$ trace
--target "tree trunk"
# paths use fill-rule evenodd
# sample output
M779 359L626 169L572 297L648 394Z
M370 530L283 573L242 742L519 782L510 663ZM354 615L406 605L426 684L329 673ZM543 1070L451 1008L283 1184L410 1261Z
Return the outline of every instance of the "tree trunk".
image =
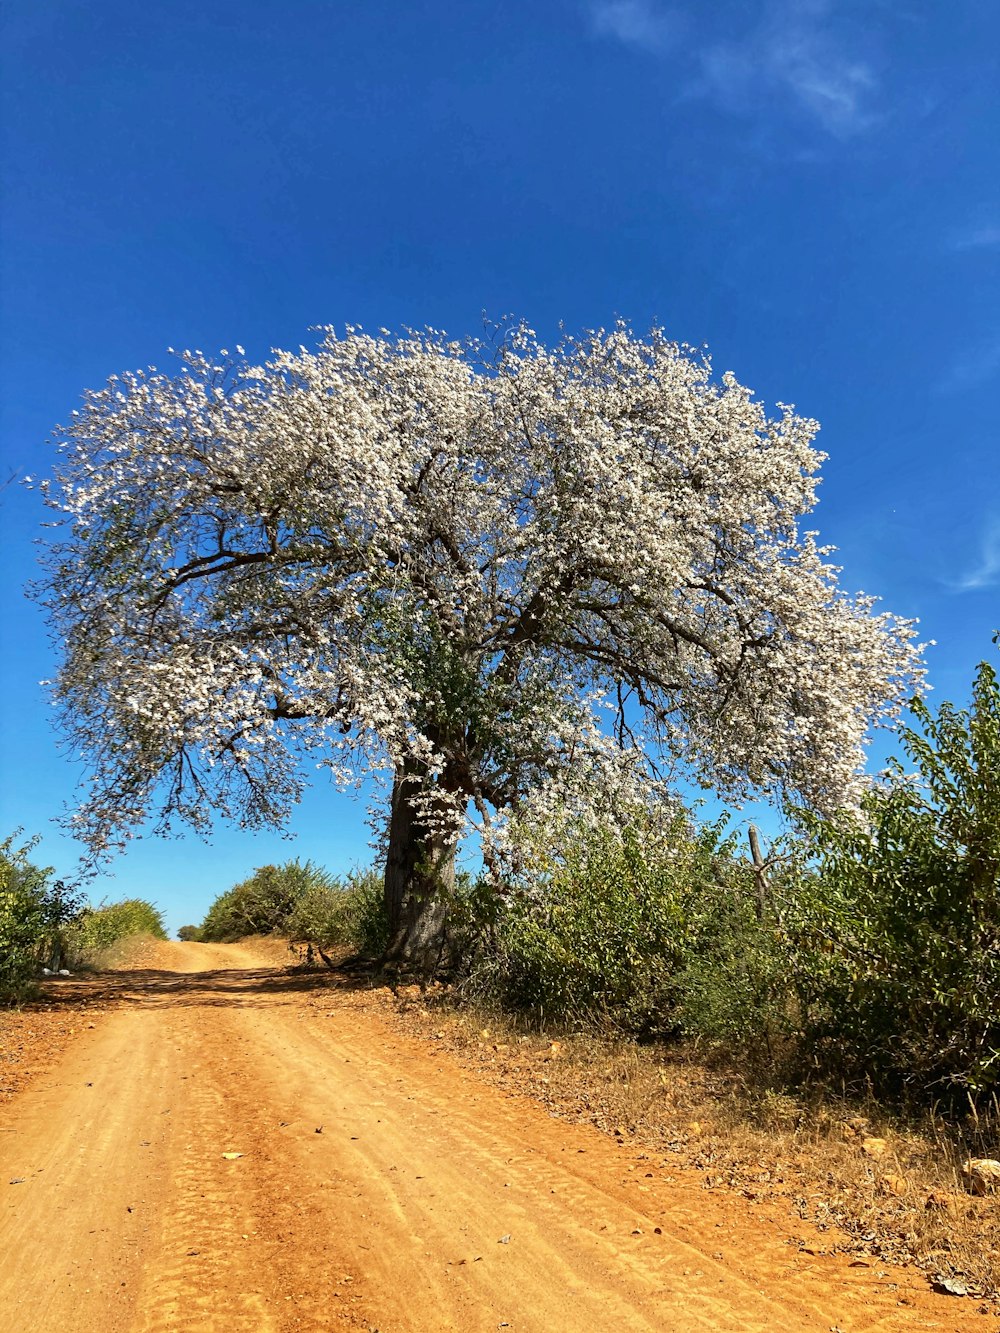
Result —
M428 976L448 963L447 923L450 897L455 883L455 846L440 835L432 832L414 809L409 796L419 790L419 775L404 772L396 777L393 787L385 877L385 903L389 924L389 944L384 957L387 961L411 964Z
M751 823L748 829L748 837L754 869L754 873L756 888L756 914L758 920L763 920L766 914L767 904L769 896L770 884L767 872L767 864L762 854L760 846L758 832L755 826Z

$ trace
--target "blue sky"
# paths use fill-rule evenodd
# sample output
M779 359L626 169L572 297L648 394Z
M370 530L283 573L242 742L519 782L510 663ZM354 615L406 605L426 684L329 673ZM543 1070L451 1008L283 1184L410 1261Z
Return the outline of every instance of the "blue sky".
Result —
M815 526L838 548L846 586L879 594L892 611L920 617L935 697L962 698L1000 623L1000 498L997 439L1000 380L1000 10L984 1L762 0L712 4L619 0L289 2L282 8L250 0L146 6L114 0L12 0L3 8L1 440L6 471L44 475L52 462L51 431L87 389L120 370L168 362L167 346L246 347L250 354L309 341L314 324L433 325L458 335L478 329L482 312L523 316L545 337L626 317L640 331L657 319L676 340L708 345L717 368L821 421L827 462ZM44 838L37 858L71 872L76 851L51 822L72 799L77 773L57 743L40 683L55 663L37 612L22 596L44 515L33 493L11 486L0 496L3 578L0 582L0 833L20 825ZM154 897L174 926L200 918L210 898L263 862L300 854L340 870L367 857L364 806L319 786L299 810L288 841L220 830L213 843L141 841L91 892Z

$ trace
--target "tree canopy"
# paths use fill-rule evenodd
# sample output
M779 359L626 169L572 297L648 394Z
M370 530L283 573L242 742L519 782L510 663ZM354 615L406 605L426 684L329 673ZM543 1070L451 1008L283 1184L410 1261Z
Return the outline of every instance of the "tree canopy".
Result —
M432 331L397 336L327 331L316 349L274 353L267 365L185 352L178 374L128 373L88 396L62 437L62 462L45 495L63 519L40 591L64 651L55 694L91 779L74 826L96 854L109 851L150 815L162 831L179 819L202 829L216 815L250 826L281 825L301 793L310 759L345 784L370 771L392 777L389 858L396 902L432 900L453 843L471 817L487 835L532 794L561 801L576 787L648 779L665 756L724 791L787 788L824 810L855 798L867 728L890 717L921 676L913 626L840 589L826 549L800 523L814 506L821 454L812 446L817 424L782 406L774 418L731 373L714 379L708 360L655 331L641 339L623 325L545 346L523 325L464 343Z

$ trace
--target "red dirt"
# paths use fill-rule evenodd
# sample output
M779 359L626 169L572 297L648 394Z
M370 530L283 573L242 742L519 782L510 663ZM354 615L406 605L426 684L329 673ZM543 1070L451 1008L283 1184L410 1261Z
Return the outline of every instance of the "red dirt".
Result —
M5 1019L0 1034L9 1055L12 1034L23 1023L65 1023L52 1057L0 1110L0 1323L3 1333L69 1325L78 1333L282 1333L344 1326L390 1333L480 1333L505 1328L524 1333L585 1333L606 1328L693 1333L697 1330L860 1333L987 1328L971 1302L932 1294L914 1271L852 1267L849 1256L799 1253L789 1245L784 1220L737 1196L705 1191L592 1129L554 1119L528 1097L505 1095L439 1051L388 1022L371 996L329 975L293 974L246 945L162 944L144 970L64 983L54 991L91 1004L60 1017Z

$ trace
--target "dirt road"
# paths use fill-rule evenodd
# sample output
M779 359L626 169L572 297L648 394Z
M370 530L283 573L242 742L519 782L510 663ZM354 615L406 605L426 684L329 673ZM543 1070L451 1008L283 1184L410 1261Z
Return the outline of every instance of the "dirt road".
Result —
M351 989L268 965L243 947L171 943L160 948L155 968L122 976L118 1002L77 1039L56 1068L23 1091L0 1115L0 1331L72 1328L75 1333L265 1333L349 1327L392 1333L588 1333L592 1330L854 1333L989 1327L971 1302L930 1294L920 1275L851 1267L849 1257L801 1254L743 1199L711 1195L580 1126L561 1123L524 1098L505 1097L423 1043L395 1030Z

